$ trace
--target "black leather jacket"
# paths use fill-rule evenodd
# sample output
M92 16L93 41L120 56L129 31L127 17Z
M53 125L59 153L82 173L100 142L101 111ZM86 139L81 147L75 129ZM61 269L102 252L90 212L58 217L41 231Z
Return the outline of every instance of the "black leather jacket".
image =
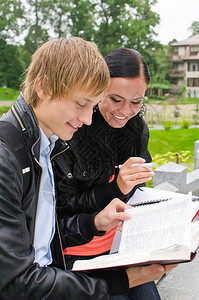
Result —
M149 130L143 118L136 116L129 120L123 128L112 128L104 119L97 108L93 114L92 124L89 126L84 126L74 134L73 138L68 143L70 148L54 160L55 169L58 212L60 216L67 214L72 214L83 212L89 212L98 211L104 208L113 198L117 197L125 201L134 193L135 188L127 195L122 194L117 185L116 181L118 169L114 167L123 164L130 156L140 156L146 159L146 162L151 162L151 157L148 150ZM109 183L109 180L114 173L115 179Z
M114 272L113 271L90 273L88 274L81 272L74 273L64 270L62 251L63 247L89 242L95 234L100 235L97 231L94 225L94 215L81 214L56 220L56 225L57 229L52 244L53 265L49 267L41 267L36 263L34 263L34 233L41 174L42 170L39 164L39 156L40 140L38 124L31 107L25 103L22 95L20 95L14 105L14 114L11 110L1 118L10 122L23 130L24 135L30 158L31 182L28 192L23 199L23 177L19 163L12 151L4 142L0 141L0 253L0 300L15 300L26 299L30 300L51 299L82 300L95 299L108 300L111 294L120 294L128 291L128 283L126 274L123 270ZM62 153L67 148L66 144L59 140L52 154L52 160L59 155L58 148Z

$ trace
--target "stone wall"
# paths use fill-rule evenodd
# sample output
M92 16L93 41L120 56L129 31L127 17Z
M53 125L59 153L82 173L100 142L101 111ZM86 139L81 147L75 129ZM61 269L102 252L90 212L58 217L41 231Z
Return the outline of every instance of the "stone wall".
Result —
M199 196L199 140L195 142L194 155L194 171L190 172L187 171L187 168L181 165L171 162L167 163L154 170L153 187L155 188L162 189L175 192L186 193L186 194L191 191L193 195L198 196Z

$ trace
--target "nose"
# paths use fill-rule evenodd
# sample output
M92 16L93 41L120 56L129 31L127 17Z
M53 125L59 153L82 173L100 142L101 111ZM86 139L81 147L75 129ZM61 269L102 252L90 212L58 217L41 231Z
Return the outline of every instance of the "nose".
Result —
M132 114L132 110L130 106L130 103L126 103L119 109L120 112L123 116L127 116L131 114Z
M79 121L86 125L91 125L92 121L93 107L91 110L90 108L88 109L83 110L79 116Z

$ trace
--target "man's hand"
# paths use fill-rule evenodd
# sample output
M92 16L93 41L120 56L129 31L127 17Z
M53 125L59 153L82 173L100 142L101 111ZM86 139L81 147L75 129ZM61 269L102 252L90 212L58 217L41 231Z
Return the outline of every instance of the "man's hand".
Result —
M148 282L156 280L159 280L165 273L174 268L178 265L175 264L171 265L165 265L165 266L157 264L151 264L153 265L145 266L131 267L126 269L126 271L129 281L129 287L131 288Z
M131 215L123 211L126 209L131 208L131 207L120 200L116 198L115 198L99 213L95 216L95 221L94 219L95 225L98 231L107 231L113 228L119 224L121 228L121 226L124 220L130 219Z
M130 157L120 168L119 173L117 177L117 184L121 192L125 195L129 193L136 185L144 183L150 180L154 174L153 170L152 169L147 167L139 166L132 167L133 164L142 164L146 161L145 160L139 157Z

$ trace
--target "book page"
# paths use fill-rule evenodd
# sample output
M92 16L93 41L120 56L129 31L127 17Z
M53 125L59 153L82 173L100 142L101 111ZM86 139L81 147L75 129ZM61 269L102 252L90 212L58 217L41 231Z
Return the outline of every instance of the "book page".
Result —
M173 192L157 189L156 188L142 187L140 191L138 188L130 199L129 198L128 204L136 204L147 203L153 201L169 199L173 200L182 199L187 199L188 194L185 194Z
M131 213L131 219L124 222L122 234L119 251L120 254L125 253L135 253L142 252L153 249L159 249L163 248L168 247L174 244L185 244L188 238L187 237L190 233L190 226L188 226L188 222L187 215L189 201L187 199L183 200L176 200L168 201L156 204L140 206L128 210L126 211Z

